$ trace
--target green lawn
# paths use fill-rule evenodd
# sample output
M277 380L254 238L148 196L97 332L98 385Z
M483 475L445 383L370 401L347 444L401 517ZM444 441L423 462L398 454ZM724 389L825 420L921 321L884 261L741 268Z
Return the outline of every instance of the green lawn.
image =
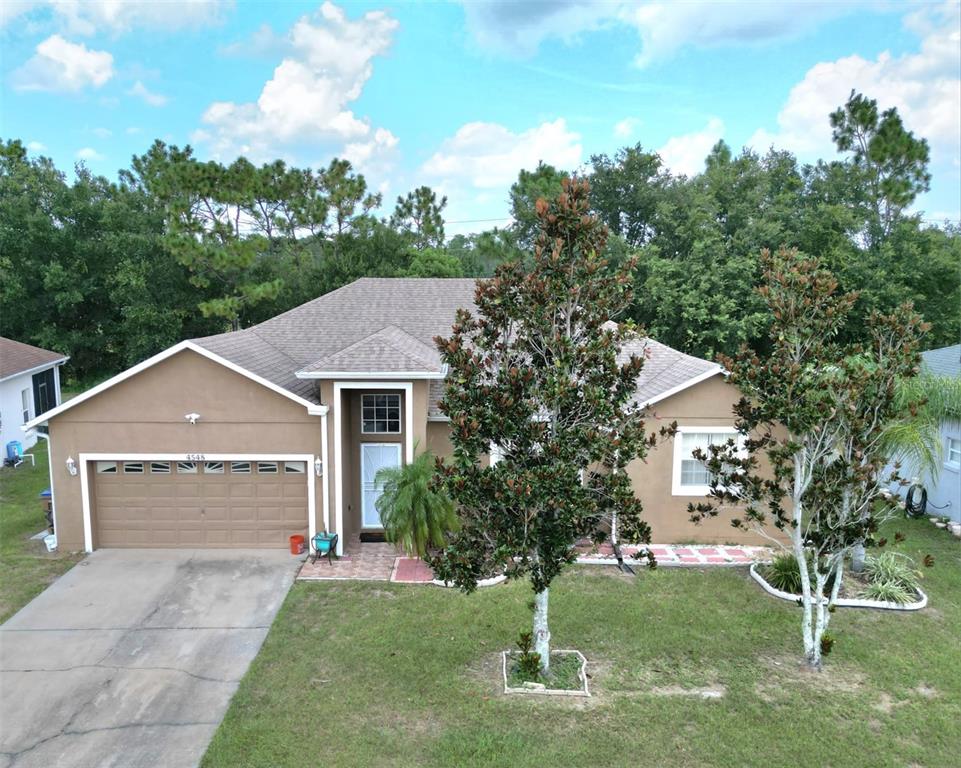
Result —
M80 559L79 555L65 555L58 553L47 553L43 542L30 540L31 536L44 528L46 524L38 493L49 486L48 457L45 441L41 440L30 452L36 457L36 467L32 467L28 461L16 469L0 468L0 622L4 621L28 602Z
M905 521L897 526L909 534L904 551L935 555L936 565L924 578L932 607L918 614L838 610L831 629L838 641L822 675L799 670L799 608L766 596L741 569L701 571L663 569L628 578L611 569L576 567L552 588L551 607L554 647L577 647L588 656L595 697L585 702L500 695L497 652L512 645L518 631L528 626L530 596L524 584L498 586L467 596L439 588L357 582L298 583L293 587L261 651L241 685L203 761L203 766L537 766L797 766L957 766L961 745L961 543L926 522ZM697 689L724 692L717 700L689 694Z

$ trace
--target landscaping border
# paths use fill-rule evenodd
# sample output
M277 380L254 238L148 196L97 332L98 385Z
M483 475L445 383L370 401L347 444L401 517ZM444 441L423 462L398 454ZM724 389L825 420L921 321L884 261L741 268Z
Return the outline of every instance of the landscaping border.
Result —
M925 608L928 602L928 596L919 587L917 591L920 599L913 603L902 604L886 601L879 601L866 599L840 598L833 604L838 607L861 608L900 611L916 611ZM767 593L780 599L796 602L800 601L801 595L789 593L779 590L768 583L757 571L756 564L751 564L749 572L752 577Z
M501 575L479 580L476 586L479 588L493 586L505 582L507 578L505 574L499 574ZM430 583L437 586L445 588L456 588L456 585L449 582L434 579Z
M577 690L538 688L510 687L508 683L507 661L512 651L502 651L502 671L505 694L520 694L591 697L586 670L588 661L582 653L575 649L561 649L550 651L551 655L558 654L576 654L581 660L581 667L578 675L584 688Z

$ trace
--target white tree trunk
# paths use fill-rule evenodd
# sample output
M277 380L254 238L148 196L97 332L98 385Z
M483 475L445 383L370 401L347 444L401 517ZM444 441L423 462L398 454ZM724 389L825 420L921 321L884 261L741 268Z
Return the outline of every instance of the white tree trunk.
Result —
M807 558L799 530L795 529L792 533L792 540L795 558L798 564L801 584L802 626L802 634L805 658L808 664L816 667L820 665L820 649L815 642L814 596L811 589Z
M550 651L550 634L548 626L548 588L535 594L535 605L533 619L533 629L534 651L540 654L541 672L545 673L549 671Z

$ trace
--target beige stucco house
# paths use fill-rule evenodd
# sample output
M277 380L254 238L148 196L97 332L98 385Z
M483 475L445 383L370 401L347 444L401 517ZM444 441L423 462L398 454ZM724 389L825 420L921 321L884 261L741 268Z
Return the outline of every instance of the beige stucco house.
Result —
M56 532L61 549L92 549L106 547L285 547L289 536L324 530L340 533L340 545L378 531L376 470L412 460L416 446L429 448L441 456L450 454L449 425L438 407L443 394L445 371L432 339L448 333L457 308L473 306L473 279L386 279L364 278L251 328L182 342L28 422L24 429L48 429ZM703 542L752 541L719 519L695 528L687 521L687 504L707 494L707 472L690 454L694 447L732 434L732 406L739 397L718 366L648 340L648 360L638 381L637 401L651 405L652 428L676 420L681 432L629 469L657 542Z

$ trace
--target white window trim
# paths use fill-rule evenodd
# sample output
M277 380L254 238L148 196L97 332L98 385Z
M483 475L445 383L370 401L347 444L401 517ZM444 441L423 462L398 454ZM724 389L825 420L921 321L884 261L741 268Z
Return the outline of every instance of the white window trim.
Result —
M363 393L361 396L361 434L366 435L398 435L402 433L401 423L404 410L404 405L403 398L399 392L375 392L371 393ZM367 431L364 426L365 421L364 414L364 398L368 397L387 396L392 396L398 397L398 404L399 412L397 421L398 425L397 431ZM385 420L389 423L389 418ZM376 404L374 407L376 412ZM376 416L374 421L377 421Z
M199 451L190 453L191 456L203 455L202 459L188 457L188 452L156 454L144 453L79 453L80 480L85 552L93 552L91 505L89 489L89 469L91 462L102 461L138 461L142 462L159 461L216 461L220 462L241 461L255 462L260 461L303 461L311 468L316 457L311 454L240 454L206 453ZM305 473L307 485L307 505L309 534L312 538L316 531L316 508L315 477L310 471Z
M710 486L681 485L681 477L682 461L693 457L683 455L681 435L685 433L702 433L735 436L739 435L734 427L684 425L678 427L674 440L672 475L672 496L693 497L704 497L710 494ZM741 440L738 440L738 445L741 446Z
M405 427L404 440L406 463L413 462L413 411L412 402L413 382L386 383L382 381L335 381L333 387L334 445L333 444L335 469L334 482L334 507L336 531L339 535L336 555L343 555L343 513L344 509L343 476L343 467L342 398L342 391L354 389L379 390L402 390L404 394L404 411ZM327 462L325 454L323 460L325 469L323 482L327 483ZM326 441L322 445L322 451L326 451ZM326 436L326 422L323 427Z
M961 461L951 461L950 456L951 451L950 446L952 441L959 444L959 449L961 449L961 439L948 436L945 439L945 455L944 468L954 472L958 472L961 471Z
M21 418L25 429L30 422L34 412L34 408L32 386L20 389L21 411Z

